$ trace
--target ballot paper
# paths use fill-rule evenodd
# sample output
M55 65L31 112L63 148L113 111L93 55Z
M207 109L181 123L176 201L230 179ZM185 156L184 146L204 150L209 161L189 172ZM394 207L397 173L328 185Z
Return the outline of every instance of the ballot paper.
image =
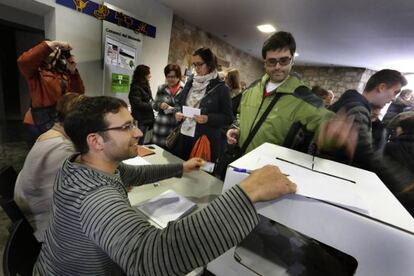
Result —
M136 208L145 215L153 222L162 228L165 228L170 221L174 221L182 217L190 212L195 208L196 208L196 204L185 197L178 194L173 190L170 189L159 195L149 200L136 205Z
M199 115L201 114L201 110L199 108L195 108L187 106L183 106L182 108L182 112L185 117L192 118L195 116L193 115Z
M289 179L297 185L297 189L296 194L315 199L324 201L329 203L347 208L362 213L369 214L369 209L367 205L360 195L357 183L351 179L346 179L314 170L308 167L293 163L295 161L272 158L264 156L258 156L256 160L252 162L252 168L257 169L269 164L278 166L283 174L287 174ZM243 179L248 176L248 173L242 173L234 172L241 176L236 180L240 182Z

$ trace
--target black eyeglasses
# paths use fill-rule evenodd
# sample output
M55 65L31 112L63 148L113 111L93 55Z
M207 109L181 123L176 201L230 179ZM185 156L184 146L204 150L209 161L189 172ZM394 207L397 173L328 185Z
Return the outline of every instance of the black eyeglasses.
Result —
M97 131L99 132L103 132L111 130L129 131L131 131L135 128L138 128L138 121L136 120L134 120L130 123L128 123L124 125L116 127L107 128Z
M174 79L179 78L177 76L173 75L167 75L166 78L169 79Z
M192 66L196 68L200 68L206 63L204 62L199 62L197 63L193 63Z
M282 57L278 59L274 58L271 58L267 59L264 61L265 65L269 67L273 67L277 65L278 63L282 66L285 66L290 64L292 60L292 57Z

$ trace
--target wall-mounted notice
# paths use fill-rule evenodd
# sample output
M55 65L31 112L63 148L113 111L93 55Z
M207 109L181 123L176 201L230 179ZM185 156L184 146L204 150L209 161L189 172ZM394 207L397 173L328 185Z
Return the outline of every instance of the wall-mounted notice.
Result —
M134 69L136 65L135 63L136 55L136 49L123 43L107 37L106 40L106 53L105 60L106 64L112 65L131 70L135 70Z
M128 93L129 91L129 83L130 78L129 75L125 74L120 74L112 73L112 92L124 93Z
M103 20L102 31L102 39L103 45L102 49L103 67L103 95L114 96L122 99L129 103L128 94L134 70L140 61L140 54L142 47L143 35L134 31ZM106 4L114 10L118 10L117 8ZM120 9L119 12L127 13L121 10Z

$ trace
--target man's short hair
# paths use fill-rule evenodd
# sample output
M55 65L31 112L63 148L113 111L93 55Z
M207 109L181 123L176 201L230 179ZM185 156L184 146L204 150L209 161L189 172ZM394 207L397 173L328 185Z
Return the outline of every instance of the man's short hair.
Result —
M122 99L105 96L100 96L98 97L90 97L77 104L75 109L70 112L66 117L64 123L64 128L66 133L72 141L77 151L83 154L88 152L89 148L86 139L89 134L92 133L98 132L108 127L108 123L104 120L107 113L118 113L121 108L127 108L127 104Z
M296 43L294 38L291 33L282 31L279 31L270 36L264 43L262 49L262 56L265 60L267 51L274 51L274 50L287 48L289 49L292 56L293 57L296 50Z
M401 84L401 86L406 86L407 82L406 78L398 71L389 69L384 69L377 72L369 78L364 90L368 92L374 90L379 84L384 83L389 87L393 86L397 84Z

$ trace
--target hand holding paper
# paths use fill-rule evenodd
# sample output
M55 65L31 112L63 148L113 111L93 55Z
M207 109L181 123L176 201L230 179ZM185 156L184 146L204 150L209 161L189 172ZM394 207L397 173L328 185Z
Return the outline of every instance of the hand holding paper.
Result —
M199 108L195 108L187 106L183 106L182 109L182 114L185 116L183 117L194 118L194 115L199 115L201 114L201 110Z

